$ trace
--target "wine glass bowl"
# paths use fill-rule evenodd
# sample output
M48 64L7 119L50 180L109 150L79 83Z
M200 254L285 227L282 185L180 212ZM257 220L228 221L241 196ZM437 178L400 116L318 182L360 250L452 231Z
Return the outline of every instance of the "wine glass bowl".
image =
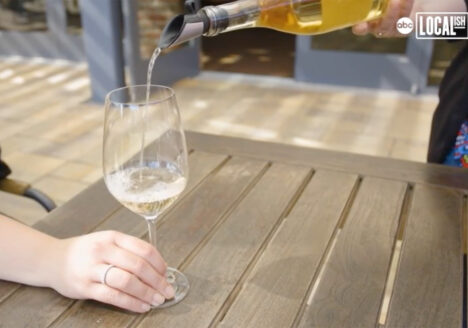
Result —
M148 224L150 241L156 248L156 222L158 217L173 204L186 187L188 176L187 149L179 111L174 92L171 88L153 85L140 85L122 88L110 92L106 98L105 107L104 137L103 146L103 162L104 180L109 191L120 203L133 212L145 218ZM158 307L166 307L180 302L188 293L189 285L187 278L176 269L168 268L166 280L173 285L175 292L175 297Z

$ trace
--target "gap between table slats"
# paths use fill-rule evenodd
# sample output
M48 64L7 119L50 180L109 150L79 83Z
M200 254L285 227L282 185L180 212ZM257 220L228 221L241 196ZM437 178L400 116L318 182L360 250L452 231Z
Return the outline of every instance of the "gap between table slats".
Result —
M298 326L301 320L305 310L308 305L310 305L310 301L313 297L319 284L323 274L326 265L332 253L340 232L344 225L358 193L360 189L362 182L363 178L362 176L358 176L349 196L345 206L341 214L336 227L321 259L320 260L318 267L310 283L304 298L301 305L291 326L294 328Z
M409 210L393 292L385 327L390 328L411 326L424 327L454 327L458 328L462 325L463 301L463 216L463 197L458 191L437 187L415 185L413 199Z
M384 326L386 322L394 285L401 252L401 246L411 205L413 197L413 193L414 189L413 185L409 184L408 183L400 214L399 224L393 248L393 252L389 266L384 292L380 307L379 314L377 321L376 326Z
M270 240L253 268L242 280L242 289L230 306L225 316L217 318L213 325L225 328L230 327L288 327L292 324L303 301L307 295L311 279L318 270L323 255L333 236L340 225L348 204L359 184L359 180L356 175L319 170L304 188L291 210L286 213L281 225Z
M255 267L265 250L280 230L286 219L300 198L307 186L313 178L315 171L311 170L304 180L302 184L298 189L280 217L280 218L262 244L242 275L221 307L211 322L209 328L216 326L224 317L241 291L245 284L246 279Z
M329 259L325 264L322 278L313 293L313 297L304 311L301 319L297 321L297 327L365 327L375 325L380 307L380 303L384 291L387 274L400 216L406 185L400 182L370 177L365 177L335 244Z

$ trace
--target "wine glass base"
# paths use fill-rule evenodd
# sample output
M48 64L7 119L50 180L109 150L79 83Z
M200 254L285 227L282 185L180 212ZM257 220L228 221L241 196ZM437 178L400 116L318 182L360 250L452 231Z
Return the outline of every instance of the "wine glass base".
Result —
M175 293L174 298L167 300L162 304L152 308L159 309L169 307L178 303L184 299L187 295L189 291L190 285L189 287L189 282L185 275L176 269L172 268L167 268L167 274L166 272L167 281L173 286Z

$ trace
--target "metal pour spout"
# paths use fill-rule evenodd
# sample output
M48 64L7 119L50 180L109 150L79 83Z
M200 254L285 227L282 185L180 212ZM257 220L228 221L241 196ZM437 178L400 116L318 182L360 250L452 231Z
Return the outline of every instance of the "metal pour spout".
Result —
M185 0L185 15L179 15L170 20L163 31L159 41L159 48L164 49L169 48L185 42L199 37L203 35L208 36L214 36L225 31L229 24L229 12L222 8L222 6L206 6L197 11L196 0Z
M173 18L166 26L163 31L159 41L159 48L164 49L169 48L193 39L200 37L208 31L210 24L208 17L201 11L195 14L179 15Z
M195 0L186 0L185 5L187 14L174 17L166 26L163 31L159 43L159 47L163 49L171 47L201 36L214 36L222 33L245 28L255 27L256 22L260 12L258 4L258 0L239 0L222 5L214 6L206 6L197 11Z

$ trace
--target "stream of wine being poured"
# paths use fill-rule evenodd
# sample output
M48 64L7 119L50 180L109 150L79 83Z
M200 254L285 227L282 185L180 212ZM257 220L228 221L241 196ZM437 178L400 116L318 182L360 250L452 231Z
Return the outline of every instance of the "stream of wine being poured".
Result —
M144 151L146 139L146 117L149 105L150 96L151 92L151 86L152 74L154 67L155 63L161 52L161 48L157 47L153 53L151 58L149 62L147 76L146 102L145 108L143 108L142 112L143 118L142 116L143 130L141 143L140 160L140 167L143 167L144 163Z

